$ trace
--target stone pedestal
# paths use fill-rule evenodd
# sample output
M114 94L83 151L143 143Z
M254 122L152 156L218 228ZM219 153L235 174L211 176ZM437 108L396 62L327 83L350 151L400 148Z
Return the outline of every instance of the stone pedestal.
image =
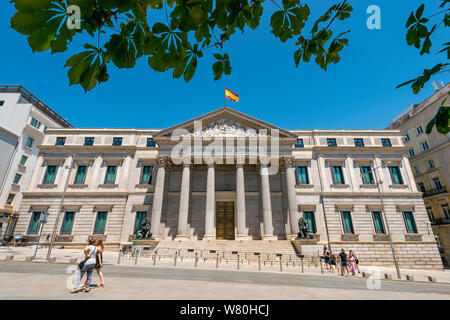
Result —
M150 249L154 249L157 245L159 241L150 239L145 239L143 240L133 240L133 245L138 246L143 246L150 247Z
M311 239L295 238L297 239L291 241L292 244L296 250L298 254L301 254L305 256L317 256L322 254L323 245L319 244L317 239Z

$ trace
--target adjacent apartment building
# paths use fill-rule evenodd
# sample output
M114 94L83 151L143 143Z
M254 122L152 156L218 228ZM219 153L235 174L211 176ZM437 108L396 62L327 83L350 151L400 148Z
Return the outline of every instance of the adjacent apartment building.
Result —
M413 105L404 111L391 122L387 129L397 129L402 132L404 144L408 150L409 161L413 170L414 178L418 188L422 193L428 216L431 223L430 229L435 235L438 242L439 248L444 264L450 264L450 191L449 187L450 179L450 134L445 135L438 132L435 128L429 135L425 133L427 124L433 119L442 103L445 98L448 98L446 105L450 107L450 83L439 89L430 97L420 104Z
M102 239L107 247L116 247L131 243L145 218L150 219L153 236L162 244L166 242L227 243L231 249L234 243L246 242L268 252L278 243L297 238L299 217L303 217L314 234L316 255L323 245L330 245L336 253L342 248L355 251L363 264L393 265L389 234L394 244L400 265L421 268L443 268L434 236L428 229L429 220L422 197L415 183L400 130L287 130L229 108L224 107L166 129L102 129L62 128L48 129L39 148L39 155L20 206L20 213L15 232L22 235L31 243L36 242L39 235L39 218L43 211L49 213L48 223L44 225L42 235L51 234L56 226L56 241L63 246L82 246L91 238ZM379 189L383 196L384 208L381 201Z
M35 167L39 152L38 146L42 143L47 128L68 128L73 127L53 110L23 87L15 85L0 85L0 239L13 232L22 197L22 192L26 190Z

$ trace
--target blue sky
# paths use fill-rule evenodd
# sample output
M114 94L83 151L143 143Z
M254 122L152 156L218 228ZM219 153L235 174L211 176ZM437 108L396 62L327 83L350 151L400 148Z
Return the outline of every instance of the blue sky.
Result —
M332 29L339 32L351 29L349 46L342 51L341 61L337 64L330 65L326 73L313 62L301 63L297 69L292 58L295 47L294 40L282 43L270 33L270 15L276 8L268 1L266 5L260 28L246 31L243 36L235 34L222 51L230 55L233 70L231 75L222 77L220 81L214 81L211 66L214 61L211 54L219 51L210 49L200 61L194 78L188 83L181 79L173 79L171 72L163 73L154 72L148 66L146 58L142 58L134 69L119 70L110 64L110 80L86 94L80 86L70 86L64 66L70 52L52 55L48 52L32 54L25 37L10 28L10 19L15 10L9 1L0 1L0 26L2 42L0 53L0 84L21 84L54 109L76 127L123 128L166 128L221 107L224 103L224 86L240 95L240 102L235 103L228 100L227 105L240 111L286 129L381 129L386 127L391 119L411 104L421 102L434 92L430 81L418 95L414 95L410 87L395 89L396 85L419 75L422 71L442 61L445 56L434 54L447 39L434 38L431 55L420 56L417 50L406 45L405 37L406 33L405 24L410 12L426 1L406 0L399 1L377 0L349 0L354 8L353 16L344 22L335 22ZM370 30L366 27L367 7L374 4L381 8L381 30ZM330 0L310 1L314 20L334 2ZM427 1L425 16L436 12L440 0ZM449 74L441 74L433 80L449 82Z

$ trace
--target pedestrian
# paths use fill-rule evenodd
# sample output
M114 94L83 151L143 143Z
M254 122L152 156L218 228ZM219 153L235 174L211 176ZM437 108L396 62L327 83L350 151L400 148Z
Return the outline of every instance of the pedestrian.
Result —
M102 240L96 240L95 243L96 247L97 245L98 253L96 257L96 263L94 267L98 274L100 279L100 282L99 287L104 287L104 279L103 274L101 270L103 265L103 259L102 254L104 250L104 246L103 245ZM83 287L86 287L87 282L87 278L84 283Z
M344 275L344 270L346 270L348 276L349 272L348 267L348 258L347 254L346 254L344 249L341 249L341 253L340 251L339 255L341 270L342 275Z
M350 250L348 259L350 270L350 271L352 274L352 276L355 276L356 270L357 272L356 265L356 261L354 256L353 255L352 250L351 252Z
M353 252L352 252L355 259L356 265L356 269L358 273L360 273L359 266L359 260L355 253Z
M13 247L17 247L20 243L22 241L22 237L17 235L13 237L14 242L13 243Z
M330 272L334 272L335 270L334 271L334 266L336 266L336 258L334 254L333 255L332 250L329 251L330 257Z
M87 275L86 287L84 289L84 292L90 292L90 284L92 276L93 271L96 263L96 256L99 254L98 249L95 245L95 240L89 240L89 245L84 248L85 259L81 265L74 289L69 292L76 293L84 288L79 286L85 272Z
M329 270L330 259L330 255L329 251L328 251L325 246L324 251L324 255L323 253L324 258L324 262L325 264L326 270Z

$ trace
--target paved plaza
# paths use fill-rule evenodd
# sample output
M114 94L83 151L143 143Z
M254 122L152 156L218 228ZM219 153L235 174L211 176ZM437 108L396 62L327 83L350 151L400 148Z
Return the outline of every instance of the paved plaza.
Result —
M105 251L104 258L105 288L96 288L99 281L98 277L94 272L93 281L93 290L89 293L82 292L75 294L69 293L68 285L73 284L75 265L68 263L71 258L82 258L81 249L54 249L52 256L56 258L56 263L44 263L47 249L39 249L35 262L25 262L25 257L33 255L34 250L28 247L14 248L1 247L0 252L0 299L157 299L188 299L203 300L226 299L249 299L253 300L274 299L394 299L450 299L450 271L411 270L402 269L402 280L395 280L395 268L380 268L381 274L392 273L394 281L381 280L379 289L373 287L374 282L364 278L359 274L354 277L343 277L336 273L321 273L320 267L305 265L303 274L300 267L284 266L281 272L279 265L265 266L259 271L256 263L241 264L238 271L236 262L220 263L218 270L214 261L200 261L195 268L192 260L185 259L174 266L173 258L157 260L154 266L152 258L140 258L135 266L135 260L126 258L117 266L117 252ZM426 283L426 275L435 277L438 283ZM6 256L11 254L15 255L14 261L4 261ZM406 274L414 276L414 282L406 281ZM368 266L362 266L361 271L367 270Z

